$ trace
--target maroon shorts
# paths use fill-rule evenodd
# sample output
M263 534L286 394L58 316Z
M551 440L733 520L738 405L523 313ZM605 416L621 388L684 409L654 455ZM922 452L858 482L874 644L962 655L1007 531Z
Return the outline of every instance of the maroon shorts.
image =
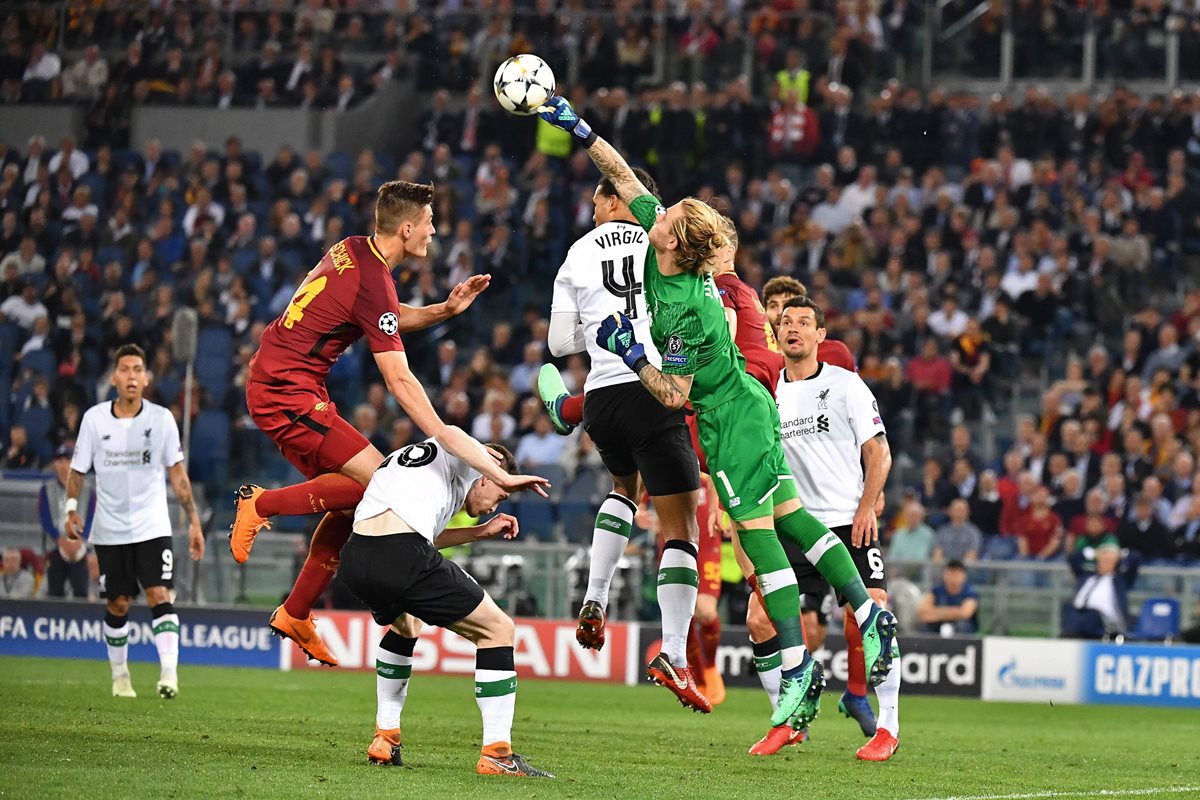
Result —
M308 479L327 473L338 473L345 463L370 445L369 441L338 414L336 407L323 384L273 384L250 380L246 386L246 403L251 416L258 427L275 442L283 456Z

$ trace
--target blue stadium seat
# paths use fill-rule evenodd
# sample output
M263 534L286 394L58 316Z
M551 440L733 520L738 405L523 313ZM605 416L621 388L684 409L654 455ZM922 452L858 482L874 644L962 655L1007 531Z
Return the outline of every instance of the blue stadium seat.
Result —
M26 429L30 447L37 456L39 463L49 462L53 449L53 445L51 440L54 424L54 415L50 408L34 405L22 411L18 420Z
M595 523L596 507L592 502L565 498L558 503L559 518L562 525L564 538L570 543L587 543L591 541Z
M533 493L522 493L519 500L516 504L515 514L519 521L522 535L534 538L543 541L551 541L554 537L554 527L556 520L555 506L552 502Z
M199 333L195 372L197 380L209 395L213 404L217 406L223 406L229 387L232 369L233 340L230 331L222 326L204 326Z
M349 154L338 151L328 153L325 159L325 164L332 176L349 181L353 168L353 159Z
M201 482L209 482L219 475L228 460L230 453L230 420L224 412L215 410L205 410L198 414L191 431L190 454L190 471L194 479Z
M1179 635L1181 611L1179 601L1170 597L1153 597L1145 600L1141 608L1136 625L1127 635L1128 639L1161 641L1173 639Z
M28 352L21 358L21 368L30 370L36 374L52 379L57 371L57 359L53 351L45 348Z
M100 247L96 254L96 261L103 266L112 261L116 261L127 267L128 253L124 248L112 246Z
M984 546L980 555L982 559L995 560L1009 560L1015 558L1018 553L1018 544L1014 537L995 535L985 539Z

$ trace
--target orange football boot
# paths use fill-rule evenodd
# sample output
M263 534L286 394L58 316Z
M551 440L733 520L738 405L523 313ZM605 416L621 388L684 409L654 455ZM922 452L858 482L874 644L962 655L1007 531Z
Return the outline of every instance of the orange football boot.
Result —
M402 766L401 751L401 729L382 729L377 727L372 741L367 751L368 763L383 766Z
M248 560L256 535L264 528L270 529L271 525L268 519L259 515L255 506L255 501L265 491L262 487L252 484L243 484L235 494L235 502L236 512L229 539L231 552L236 563L242 564Z
M282 637L293 640L303 653L309 658L331 667L337 666L338 661L321 639L316 630L314 617L310 615L307 619L296 619L289 614L282 604L271 615L269 625L272 631Z
M713 706L721 704L726 698L726 687L719 669L715 666L709 666L704 669L703 674L703 679L701 684L703 692Z
M484 747L476 766L476 772L481 775L493 775L517 777L554 778L553 774L535 768L527 762L523 756L513 753L509 745L503 742L498 742Z

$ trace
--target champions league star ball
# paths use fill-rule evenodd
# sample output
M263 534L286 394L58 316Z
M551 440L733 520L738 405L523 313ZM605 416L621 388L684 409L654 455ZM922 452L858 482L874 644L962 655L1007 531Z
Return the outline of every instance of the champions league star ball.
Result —
M494 91L499 104L508 112L515 115L529 116L535 114L539 106L546 102L555 92L555 77L550 67L540 57L530 54L522 54L510 58L503 62L496 71L494 81Z

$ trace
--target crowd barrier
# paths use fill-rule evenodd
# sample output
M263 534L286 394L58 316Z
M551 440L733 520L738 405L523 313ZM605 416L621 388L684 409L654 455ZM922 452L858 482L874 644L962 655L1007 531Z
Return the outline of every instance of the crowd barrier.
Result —
M905 694L980 698L986 701L1162 706L1200 708L1200 647L1151 644L1114 644L1048 639L1000 637L950 638L914 634L901 636L903 654L899 665ZM609 623L606 648L598 652L582 650L574 641L574 620L516 619L515 660L520 677L642 684L645 664L658 648L659 627L640 623ZM262 610L181 606L181 663L294 670L315 669L290 642L271 637ZM0 606L0 656L36 656L103 660L106 656L99 605L58 601L1 601ZM344 669L373 670L381 627L366 613L330 611L319 614L318 629ZM474 647L445 629L427 628L415 648L413 668L426 674L465 675L474 672ZM717 658L728 686L757 687L759 683L752 666L752 651L744 628L730 627L723 630ZM848 654L843 639L832 632L818 655L826 665L830 691L840 691L845 681ZM130 658L135 661L157 661L149 620L140 608L131 615Z

